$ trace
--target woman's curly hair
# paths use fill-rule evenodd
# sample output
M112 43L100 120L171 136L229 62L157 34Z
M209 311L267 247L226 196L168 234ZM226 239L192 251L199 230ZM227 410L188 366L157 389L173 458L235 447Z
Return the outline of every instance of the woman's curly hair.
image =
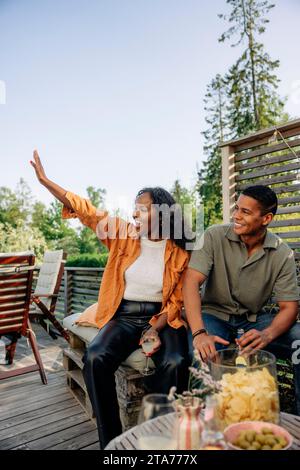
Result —
M152 200L152 204L159 206L159 236L161 237L164 233L165 228L163 224L165 220L169 220L169 225L168 229L169 237L176 245L185 250L189 251L186 245L194 242L194 237L190 226L184 217L181 206L175 200L169 192L163 188L159 187L145 187L137 193L136 199L145 193L149 193ZM168 209L168 215L163 213Z

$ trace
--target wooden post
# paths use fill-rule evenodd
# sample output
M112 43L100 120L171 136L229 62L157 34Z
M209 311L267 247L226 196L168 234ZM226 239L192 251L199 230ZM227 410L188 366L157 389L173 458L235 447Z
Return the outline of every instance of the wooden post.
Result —
M229 223L231 218L232 206L234 202L235 196L235 175L234 152L234 148L230 146L221 146L222 164L222 184L223 206L223 223Z
M68 268L65 268L64 273L64 313L65 317L71 315L72 313L71 298L72 300L72 271L69 271Z

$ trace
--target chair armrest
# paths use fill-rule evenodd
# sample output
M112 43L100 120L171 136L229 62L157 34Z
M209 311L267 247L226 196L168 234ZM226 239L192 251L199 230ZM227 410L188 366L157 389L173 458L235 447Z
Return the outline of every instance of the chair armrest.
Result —
M46 298L53 297L58 297L59 294L38 294L32 293L32 296L35 297L41 298L42 297Z

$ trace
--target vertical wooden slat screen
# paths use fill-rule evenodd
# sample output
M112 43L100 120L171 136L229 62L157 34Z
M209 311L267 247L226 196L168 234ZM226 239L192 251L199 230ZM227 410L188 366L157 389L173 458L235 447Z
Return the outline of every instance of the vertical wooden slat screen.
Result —
M257 132L244 137L221 144L222 160L223 215L223 222L228 223L231 219L234 206L240 191L250 185L260 184L270 186L277 194L279 202L278 213L269 228L276 233L288 243L295 251L295 257L300 260L300 118L284 124ZM277 129L277 140L272 139Z

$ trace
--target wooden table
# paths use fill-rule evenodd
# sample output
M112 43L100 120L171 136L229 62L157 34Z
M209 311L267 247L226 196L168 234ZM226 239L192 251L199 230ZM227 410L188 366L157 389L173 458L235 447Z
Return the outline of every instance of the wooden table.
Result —
M114 439L106 446L105 450L133 450L138 449L137 440L142 431L146 426L150 434L152 429L157 433L163 435L166 430L171 429L174 424L175 414L172 413L155 419L134 427ZM300 450L300 417L286 413L281 413L280 416L281 421L280 425L286 429L293 437L293 444L291 448L293 450Z

